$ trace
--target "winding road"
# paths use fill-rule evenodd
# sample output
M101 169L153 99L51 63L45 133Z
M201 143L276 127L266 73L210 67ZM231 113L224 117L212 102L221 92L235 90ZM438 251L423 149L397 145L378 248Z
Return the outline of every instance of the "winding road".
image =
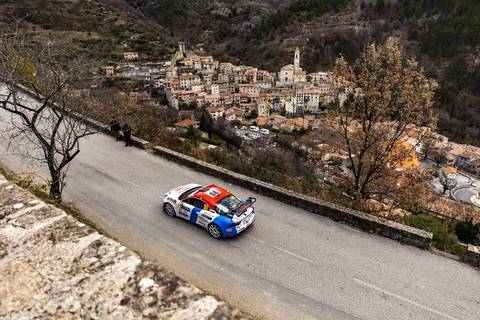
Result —
M136 148L125 148L123 144L106 135L98 134L81 141L81 152L70 168L65 194L66 200L71 201L91 220L122 243L203 289L262 319L358 319L399 320L480 319L480 273L468 265L378 236L368 234L313 214L195 171ZM229 240L215 240L204 230L179 219L170 218L161 211L161 196L171 188L191 182L205 184L216 183L243 197L256 196L257 220L251 228L237 238ZM4 139L0 144L0 162L18 172L26 170L24 158L6 151L8 142ZM9 115L0 110L0 127L8 125ZM46 174L45 168L38 168L40 174Z

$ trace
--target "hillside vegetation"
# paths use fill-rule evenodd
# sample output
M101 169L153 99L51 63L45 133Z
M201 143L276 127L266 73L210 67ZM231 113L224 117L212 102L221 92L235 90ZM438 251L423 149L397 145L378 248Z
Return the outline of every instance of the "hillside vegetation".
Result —
M119 53L130 50L142 51L142 58L164 58L171 54L178 40L186 41L193 47L200 47L217 58L239 64L252 65L275 72L282 66L291 62L294 48L300 46L302 54L302 66L309 72L331 68L335 58L341 55L350 60L356 59L364 46L371 41L382 42L390 35L400 36L407 53L416 56L429 75L438 79L441 84L437 94L435 107L439 118L439 131L455 141L472 144L480 144L480 2L468 0L220 0L213 1L205 0L35 0L0 0L0 23L11 25L14 19L20 19L22 27L38 34L74 42L78 48L98 61L117 59Z
M170 52L175 44L161 25L148 19L140 12L134 9L122 0L93 0L89 1L79 0L37 0L33 1L25 0L0 0L0 26L4 29L18 25L22 29L40 36L54 38L61 41L73 42L78 49L97 61L116 59L120 53L130 50L140 50L146 57L157 58L162 57Z

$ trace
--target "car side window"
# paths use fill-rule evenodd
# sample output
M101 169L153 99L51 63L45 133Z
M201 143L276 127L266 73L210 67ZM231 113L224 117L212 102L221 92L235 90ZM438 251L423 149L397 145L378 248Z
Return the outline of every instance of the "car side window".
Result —
M198 208L203 209L207 206L206 203L201 200L194 198L190 198L185 201L186 203Z

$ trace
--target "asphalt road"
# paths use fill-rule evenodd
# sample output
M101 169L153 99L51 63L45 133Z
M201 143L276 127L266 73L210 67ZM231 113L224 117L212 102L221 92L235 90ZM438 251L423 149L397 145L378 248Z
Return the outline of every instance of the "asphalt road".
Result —
M72 201L93 221L123 243L146 257L171 270L199 287L232 303L258 317L268 319L422 319L480 319L480 273L465 264L381 237L365 233L219 180L135 148L125 148L123 144L102 133L83 140L80 154L71 166L65 194L66 200ZM243 197L256 196L257 220L249 230L232 240L213 240L206 231L183 220L167 217L161 210L161 196L171 188L191 182L205 184L216 183ZM4 139L0 144L0 161L16 171L25 171L25 160L20 156L7 153L6 146L8 141ZM5 113L0 112L0 118L6 119ZM41 168L40 173L45 174L45 169Z

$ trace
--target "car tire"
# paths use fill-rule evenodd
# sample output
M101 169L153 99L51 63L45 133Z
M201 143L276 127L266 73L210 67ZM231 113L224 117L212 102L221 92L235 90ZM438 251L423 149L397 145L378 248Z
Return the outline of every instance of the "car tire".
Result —
M215 224L210 224L208 227L208 231L211 236L216 239L221 239L222 237L222 232L219 226Z
M163 205L163 209L166 214L171 217L175 217L176 215L175 210L172 204L168 203L166 203Z

